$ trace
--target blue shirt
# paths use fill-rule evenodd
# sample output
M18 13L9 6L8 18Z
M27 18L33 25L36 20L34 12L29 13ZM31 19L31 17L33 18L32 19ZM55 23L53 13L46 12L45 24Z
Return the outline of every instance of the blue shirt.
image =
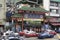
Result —
M45 29L49 29L49 25L48 24L44 24L43 27Z

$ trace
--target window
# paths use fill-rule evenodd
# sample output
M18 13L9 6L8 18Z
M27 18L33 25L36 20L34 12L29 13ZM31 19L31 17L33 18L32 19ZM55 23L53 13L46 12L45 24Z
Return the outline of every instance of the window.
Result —
M58 10L56 9L50 9L50 12L54 13L58 13Z
M30 1L37 2L37 0L28 0Z
M36 5L37 1L38 0L27 0L28 2L35 3Z
M2 4L0 4L0 7L2 7Z
M38 4L41 4L42 6L43 0L38 0Z
M50 6L56 6L57 8L58 4L57 2L56 2L50 2Z
M60 8L60 4L59 2L59 6Z
M8 3L6 3L7 8L8 7L10 7L12 6Z

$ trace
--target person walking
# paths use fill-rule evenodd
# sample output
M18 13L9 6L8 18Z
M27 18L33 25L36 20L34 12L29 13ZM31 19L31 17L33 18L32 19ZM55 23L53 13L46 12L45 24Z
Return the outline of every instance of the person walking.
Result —
M2 40L3 36L3 32L0 32L0 40Z
M51 27L48 22L45 22L42 27L44 30L50 29Z

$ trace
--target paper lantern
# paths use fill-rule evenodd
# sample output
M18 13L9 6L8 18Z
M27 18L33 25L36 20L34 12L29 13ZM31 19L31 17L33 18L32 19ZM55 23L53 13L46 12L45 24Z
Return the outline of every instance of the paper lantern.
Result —
M17 19L13 17L12 20L13 20Z
M17 11L20 13L25 12L22 10Z

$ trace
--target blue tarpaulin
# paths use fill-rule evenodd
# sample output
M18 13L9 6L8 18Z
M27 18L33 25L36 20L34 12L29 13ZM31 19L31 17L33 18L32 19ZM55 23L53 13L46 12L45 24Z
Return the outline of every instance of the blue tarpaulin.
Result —
M6 12L6 17L11 17L12 16L12 12L11 11L7 11L9 12Z

